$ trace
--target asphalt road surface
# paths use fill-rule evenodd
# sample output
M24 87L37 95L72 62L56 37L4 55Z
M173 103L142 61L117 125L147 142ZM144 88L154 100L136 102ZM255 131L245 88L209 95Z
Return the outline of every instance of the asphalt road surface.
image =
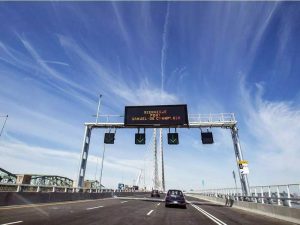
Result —
M291 223L252 213L211 203L207 201L188 197L186 198L191 203L187 205L187 209L175 208L165 208L162 196L160 199L149 198L149 196L140 196L133 198L113 198L94 200L42 204L4 207L0 207L0 225L9 225L13 224L26 225L149 225L196 225L200 224L207 225L235 225L239 224L244 225L293 225Z

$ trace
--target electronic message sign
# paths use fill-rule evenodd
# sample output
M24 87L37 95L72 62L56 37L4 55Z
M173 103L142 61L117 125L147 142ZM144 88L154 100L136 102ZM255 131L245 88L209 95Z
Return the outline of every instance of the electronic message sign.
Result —
M182 105L167 105L145 106L125 106L125 117L124 124L127 126L166 126L164 127L173 126L179 126L188 125L188 120L187 105L186 104Z

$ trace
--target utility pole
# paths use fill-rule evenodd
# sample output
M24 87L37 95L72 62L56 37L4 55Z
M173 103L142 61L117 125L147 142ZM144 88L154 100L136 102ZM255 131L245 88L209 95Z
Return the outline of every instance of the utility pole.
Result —
M103 167L105 154L106 146L105 142L104 145L104 147L102 157L101 165L100 178L100 193L102 189L102 181Z
M104 142L102 156L101 164L100 177L99 181L100 185L100 193L102 189L102 177L103 171L104 159L105 155L106 145ZM100 110L101 102L102 98L102 94L100 94L99 97L98 105L97 110L96 119L96 123L97 125L98 121ZM97 165L98 167L98 164Z
M97 125L98 121L100 110L101 102L102 98L102 94L100 94L99 97L98 105L97 109L96 118L96 123Z

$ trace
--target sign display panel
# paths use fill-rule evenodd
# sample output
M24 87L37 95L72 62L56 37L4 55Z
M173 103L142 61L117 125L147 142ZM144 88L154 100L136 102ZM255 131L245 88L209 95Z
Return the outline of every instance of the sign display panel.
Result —
M182 105L168 105L146 106L125 106L125 117L124 124L127 126L152 126L156 125L167 126L173 126L188 125L188 120L187 105L186 104Z
M178 133L168 133L168 144L172 144L170 145L175 144L173 145L178 144L179 144Z
M145 144L146 138L145 133L136 133L135 136L135 144Z

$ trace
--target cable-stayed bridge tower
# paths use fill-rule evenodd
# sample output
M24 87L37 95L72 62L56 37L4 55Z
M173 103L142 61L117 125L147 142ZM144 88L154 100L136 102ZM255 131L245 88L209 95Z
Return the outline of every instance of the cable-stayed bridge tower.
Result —
M158 159L157 142L157 135L156 128L154 128L153 131L153 150L154 162L153 167L154 165L153 172L153 189L158 190L160 187L159 175L158 166Z
M163 144L163 130L164 129L160 128L160 146L161 162L161 185L162 191L165 191L165 180L164 165L164 159Z

